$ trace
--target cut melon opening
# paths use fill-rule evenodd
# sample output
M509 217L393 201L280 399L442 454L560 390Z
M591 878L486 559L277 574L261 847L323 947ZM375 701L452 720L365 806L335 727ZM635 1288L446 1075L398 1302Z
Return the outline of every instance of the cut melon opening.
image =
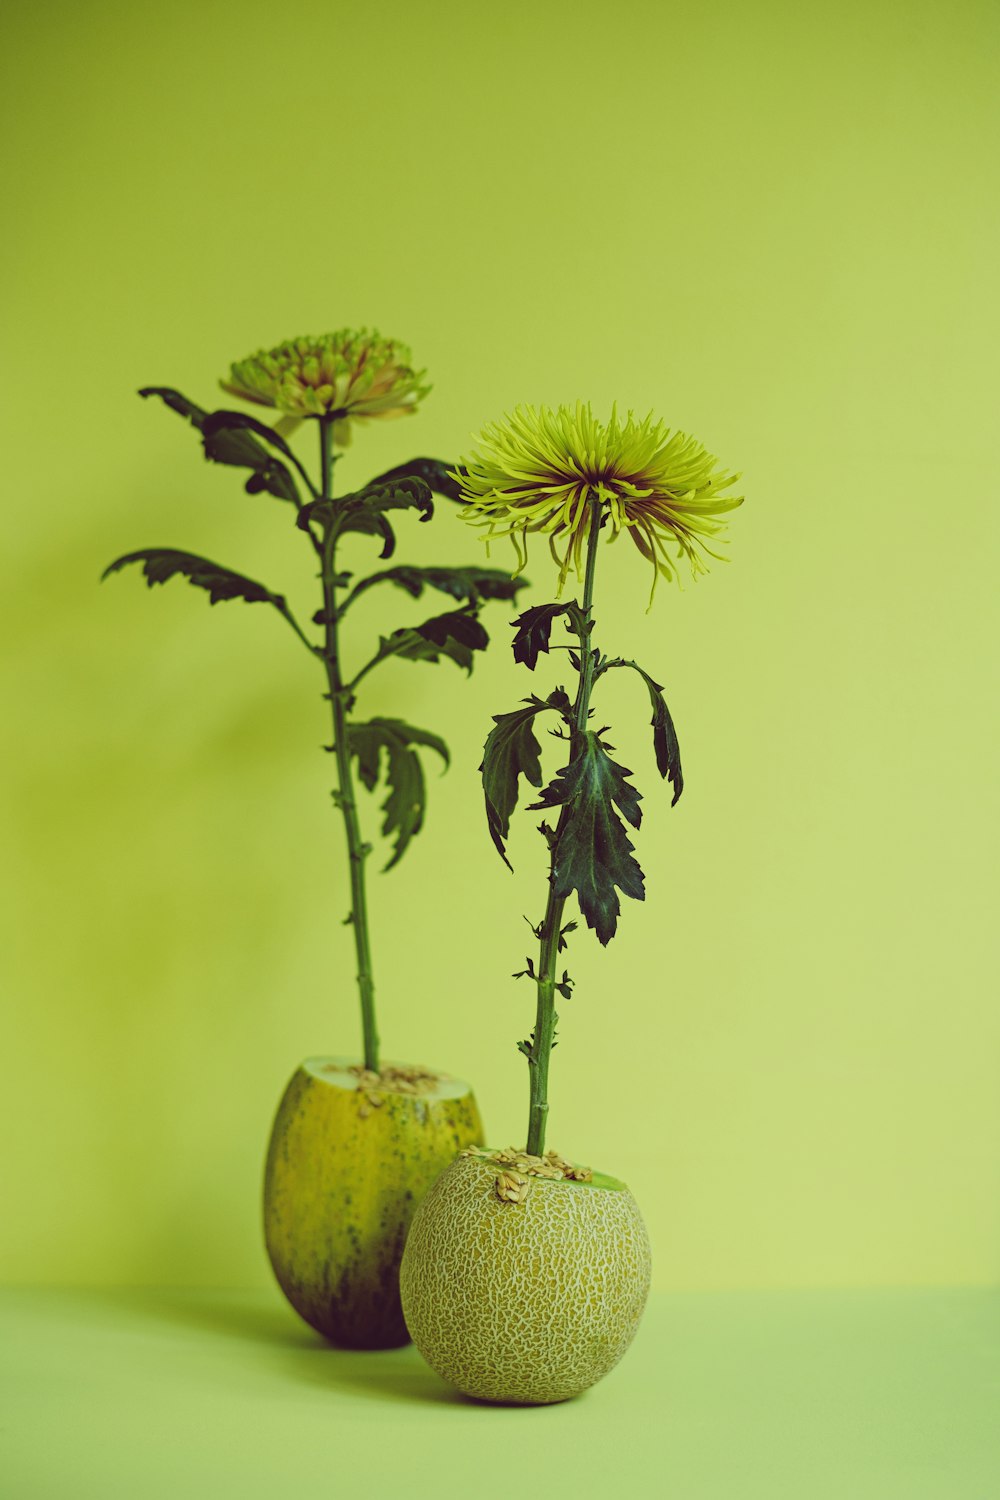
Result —
M580 1180L568 1178L557 1179L532 1176L531 1181L534 1188L538 1186L600 1189L614 1191L628 1191L627 1185L624 1181L592 1168L592 1177L588 1180ZM490 1158L504 1148L497 1148L487 1146L479 1149L485 1154L480 1155L478 1150L470 1159L479 1160L496 1171L500 1164L495 1164ZM573 1166L584 1166L589 1165L567 1158ZM519 1148L505 1148L515 1150Z
M381 1072L388 1077L380 1077L378 1091L385 1094L396 1093L413 1096L410 1090L393 1088L391 1070L399 1070L403 1073L422 1072L435 1074L435 1082L422 1084L416 1096L425 1100L440 1100L464 1098L471 1092L470 1085L464 1080L418 1065L383 1059ZM330 1056L317 1056L305 1059L301 1067L319 1082L348 1091L357 1091L361 1082L357 1070L363 1067L362 1059L355 1057Z

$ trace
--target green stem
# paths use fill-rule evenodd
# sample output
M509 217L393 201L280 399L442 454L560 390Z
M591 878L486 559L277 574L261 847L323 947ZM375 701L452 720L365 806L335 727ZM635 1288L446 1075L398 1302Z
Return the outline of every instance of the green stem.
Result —
M529 1121L526 1152L539 1157L544 1153L548 1110L548 1073L558 1017L555 1008L555 992L561 929L566 899L554 895L554 855L559 839L572 815L571 804L563 804L551 844L548 899L540 930L540 950L536 981L537 987L536 1019L531 1048L528 1055L530 1090ZM589 527L584 590L579 635L580 676L573 711L574 737L583 733L587 727L596 653L591 638L593 590L600 531L600 503L592 493L589 504Z
M337 770L336 802L342 813L348 850L352 906L349 920L353 928L357 966L357 977L362 1021L364 1066L374 1072L379 1071L379 1043L375 1017L374 984L370 946L365 878L365 862L371 849L361 838L348 737L350 691L344 684L339 653L336 572L337 525L335 521L328 525L322 551L322 577L324 605L325 644L324 653L333 723L333 741ZM332 441L332 421L327 418L320 418L321 455L321 499L331 499Z

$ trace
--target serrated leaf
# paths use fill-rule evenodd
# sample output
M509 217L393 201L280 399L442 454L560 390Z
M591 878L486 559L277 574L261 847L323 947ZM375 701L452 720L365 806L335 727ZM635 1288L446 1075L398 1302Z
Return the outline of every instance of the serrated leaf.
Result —
M420 522L428 522L433 515L434 507L432 495L429 485L417 475L383 483L373 483L345 498L348 511L352 521L358 516L384 515L389 510L415 509L420 512Z
M357 760L359 777L370 792L378 782L384 752L384 776L389 795L381 806L384 815L381 830L383 836L395 840L393 854L383 869L388 870L400 860L412 839L422 829L426 804L424 773L420 759L413 746L418 745L434 749L448 765L450 759L447 747L440 737L396 719L376 718L365 723L353 723L348 726L349 751Z
M202 436L203 451L209 460L230 466L249 468L254 471L244 486L246 492L251 494L265 491L278 498L298 505L300 498L293 477L285 465L258 440L255 433L268 436L268 441L292 458L291 452L276 432L242 413L222 411L208 413L173 388L147 387L138 391L142 397L157 396L170 408L189 421Z
M392 856L383 868L387 871L401 859L410 842L422 828L426 802L424 774L419 757L414 751L390 739L386 743L388 761L386 775L389 794L383 805L384 815L381 832L386 839L396 836Z
M447 640L441 645L431 642L416 629L404 628L393 632L387 637L381 637L379 651L367 670L383 661L395 656L404 660L437 663L444 657L450 660L467 672L471 672L473 658L470 650L457 641Z
M425 482L433 492L457 501L461 499L461 490L457 482L450 477L450 471L456 470L457 466L433 458L417 457L393 468L379 476L371 483L381 484L415 477Z
M418 509L421 521L428 521L433 513L433 502L430 487L421 477L414 475L386 482L374 481L360 490L340 497L315 500L303 508L299 517L299 525L305 527L315 519L325 525L336 525L338 534L355 533L382 536L383 546L380 555L385 560L394 553L396 542L394 531L386 516L386 511L402 509Z
M506 714L494 715L494 726L485 741L483 759L479 768L482 775L488 825L491 837L504 862L511 868L505 848L512 813L518 802L519 780L522 776L533 786L540 786L542 781L540 754L541 750L532 725L538 713L552 708L566 717L570 712L569 700L563 689L557 689L545 699L533 695L524 701L526 706Z
M404 590L414 598L420 598L426 587L431 587L452 597L473 604L483 599L514 599L519 589L528 585L523 577L513 578L503 570L490 568L398 565L375 573L360 581L345 600L342 608L342 612L359 596L377 584L390 583Z
M444 656L471 674L475 652L484 650L490 639L473 611L455 611L433 617L419 626L402 628L381 639L378 653L359 675L364 675L382 661L394 656L407 660L436 663Z
M421 520L429 520L433 513L433 500L429 486L420 477L411 477L385 483L373 482L356 491L338 497L317 499L305 508L310 520L338 523L338 531L357 530L373 530L372 518L391 510L412 508L421 511Z
M417 628L418 633L430 642L443 648L449 640L453 640L468 648L470 652L487 649L489 637L474 611L460 610L446 613L433 617Z
M372 732L367 724L356 722L348 724L347 731L348 743L351 754L356 758L359 779L369 793L374 790L379 778L384 736L376 732Z
M603 670L621 667L633 669L645 682L653 710L651 722L656 762L661 777L668 779L673 787L672 806L676 804L682 793L684 785L677 734L661 686L635 662L618 659L605 663Z
M539 653L548 652L552 627L558 617L568 612L569 605L558 603L547 603L527 610L513 621L516 631L512 644L512 650L515 661L522 662L531 670L535 668Z
M382 729L388 734L392 734L401 739L408 745L415 745L433 749L443 761L446 768L450 765L450 752L446 743L441 737L431 732L395 718L376 717L369 721L370 726Z
M176 575L184 576L191 584L208 591L211 604L236 598L249 602L267 602L285 613L286 604L283 596L273 593L260 583L200 556L175 549L154 548L140 550L118 558L104 570L101 580L133 563L140 563L149 586L164 583Z
M554 895L561 900L576 892L582 914L603 946L615 935L620 907L617 890L637 901L644 899L644 878L616 807L630 824L637 828L641 822L640 794L626 778L632 773L611 759L607 747L594 730L575 735L573 755L569 763L548 786L534 807L562 806L567 809L553 852L552 877Z

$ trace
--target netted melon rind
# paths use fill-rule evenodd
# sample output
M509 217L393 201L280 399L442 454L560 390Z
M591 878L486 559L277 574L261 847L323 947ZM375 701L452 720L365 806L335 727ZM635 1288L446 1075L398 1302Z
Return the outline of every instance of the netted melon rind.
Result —
M651 1263L648 1236L636 1201L627 1189L616 1191L539 1178L523 1203L502 1202L495 1193L496 1166L477 1157L461 1157L440 1176L414 1215L400 1270L401 1303L410 1334L424 1358L446 1380L469 1395L495 1402L541 1405L571 1398L605 1376L617 1364L633 1339L648 1295Z

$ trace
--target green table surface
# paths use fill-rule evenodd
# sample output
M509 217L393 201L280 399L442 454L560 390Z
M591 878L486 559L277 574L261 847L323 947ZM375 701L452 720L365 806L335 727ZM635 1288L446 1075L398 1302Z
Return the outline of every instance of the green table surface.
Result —
M636 1341L619 1368L585 1396L559 1406L529 1409L494 1408L465 1400L446 1387L411 1348L362 1355L330 1349L297 1320L276 1292L7 1290L0 1293L0 1494L7 1500L157 1500L161 1497L381 1496L561 1497L675 1497L679 1500L990 1500L1000 1498L1000 1291L966 1289L654 1294Z

